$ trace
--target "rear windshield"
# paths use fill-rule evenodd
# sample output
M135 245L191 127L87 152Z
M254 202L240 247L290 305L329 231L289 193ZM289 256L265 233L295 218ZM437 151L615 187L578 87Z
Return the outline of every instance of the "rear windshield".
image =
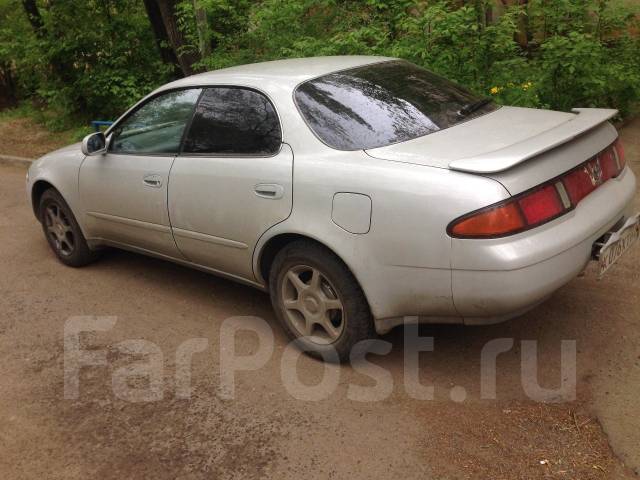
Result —
M295 91L296 104L305 120L318 137L330 147L341 150L370 149L404 141L423 136L495 110L497 106L488 99L484 99L441 77L405 61L388 61L333 73L302 83Z

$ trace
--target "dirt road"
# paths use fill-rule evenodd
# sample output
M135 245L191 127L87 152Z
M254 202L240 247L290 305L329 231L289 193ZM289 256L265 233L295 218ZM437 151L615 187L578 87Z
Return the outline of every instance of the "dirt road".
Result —
M436 326L420 328L420 335L434 337L434 351L420 356L420 381L435 388L435 400L415 400L405 391L403 373L403 332L401 328L382 338L394 345L389 355L373 356L374 363L390 372L394 390L384 402L358 402L348 399L350 385L371 386L371 378L349 366L340 367L338 388L328 397L314 402L294 399L283 386L281 360L287 342L275 323L266 294L164 262L123 252L110 252L89 268L73 269L60 265L49 251L41 231L25 202L23 169L0 166L0 478L220 478L419 478L423 479L514 478L602 479L635 478L632 469L640 470L640 247L628 255L599 283L592 269L559 291L552 299L516 321L487 327ZM274 355L258 370L237 373L235 400L220 398L220 326L229 316L258 316L274 326ZM152 402L129 402L115 397L111 382L119 369L141 360L119 349L119 342L140 338L156 344L163 358L162 399ZM64 399L64 328L68 318L79 315L116 316L118 322L108 331L83 337L83 345L95 352L106 352L107 365L82 368L78 399ZM521 384L522 340L537 340L539 384L552 389L560 385L561 340L577 341L577 400L548 406L528 399ZM512 337L515 347L497 358L497 400L480 400L480 353L487 341ZM192 357L192 398L177 398L174 379L176 351L185 339L208 339L208 348ZM629 160L640 173L640 121L624 130ZM309 384L320 381L324 366L303 356L298 363L298 376ZM258 347L254 333L239 332L235 344L238 352L249 353Z

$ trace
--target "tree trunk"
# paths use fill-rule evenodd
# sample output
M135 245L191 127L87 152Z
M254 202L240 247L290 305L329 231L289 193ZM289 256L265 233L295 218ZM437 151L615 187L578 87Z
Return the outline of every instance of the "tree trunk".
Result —
M193 74L194 72L193 64L197 62L200 58L196 52L189 52L184 50L187 45L186 39L183 34L179 29L176 16L176 6L177 0L155 0L161 15L162 20L171 46L181 69L185 76Z
M523 11L519 16L518 21L518 33L516 36L516 40L517 42L523 50L527 50L529 41L529 21L527 13L528 0L519 0L519 4Z
M159 50L162 61L166 64L172 66L173 72L173 77L178 78L183 77L184 75L177 57L174 51L163 21L162 15L158 6L155 0L144 0L145 9L153 30L157 46Z
M528 0L502 0L502 4L507 8L514 5L518 5L522 9L522 13L518 16L517 25L517 31L514 36L515 40L523 50L527 50L529 41L529 24L527 12Z
M196 24L199 42L199 51L202 58L208 57L211 53L211 43L209 37L209 32L206 11L200 4L200 0L193 0L193 4Z
M42 38L44 35L44 24L39 10L36 3L36 0L22 0L23 7L26 13L28 19L37 37Z
M8 63L0 63L0 109L16 105L17 103L17 94L14 81L13 80L12 66Z

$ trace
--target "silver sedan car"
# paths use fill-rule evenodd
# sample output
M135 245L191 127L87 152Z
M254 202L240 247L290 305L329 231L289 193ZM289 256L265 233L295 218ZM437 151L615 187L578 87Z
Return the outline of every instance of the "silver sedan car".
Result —
M29 169L27 184L29 198L51 248L64 264L78 267L93 261L104 246L121 248L180 263L269 291L276 314L288 334L310 353L323 356L331 350L344 360L356 343L406 322L483 324L505 320L531 309L582 271L590 260L597 260L602 275L640 235L638 215L630 209L636 186L614 127L608 122L617 112L609 109L576 109L571 113L500 106L434 74L400 59L364 56L341 56L277 61L229 68L182 79L159 88L127 111L106 132L89 135L85 140L42 157Z

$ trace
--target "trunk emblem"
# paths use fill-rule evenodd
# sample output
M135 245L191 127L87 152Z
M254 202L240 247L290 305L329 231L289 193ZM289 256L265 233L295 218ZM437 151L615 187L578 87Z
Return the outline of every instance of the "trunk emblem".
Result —
M591 181L593 186L596 186L602 183L603 173L600 164L596 158L596 160L586 163L585 170L589 177Z

